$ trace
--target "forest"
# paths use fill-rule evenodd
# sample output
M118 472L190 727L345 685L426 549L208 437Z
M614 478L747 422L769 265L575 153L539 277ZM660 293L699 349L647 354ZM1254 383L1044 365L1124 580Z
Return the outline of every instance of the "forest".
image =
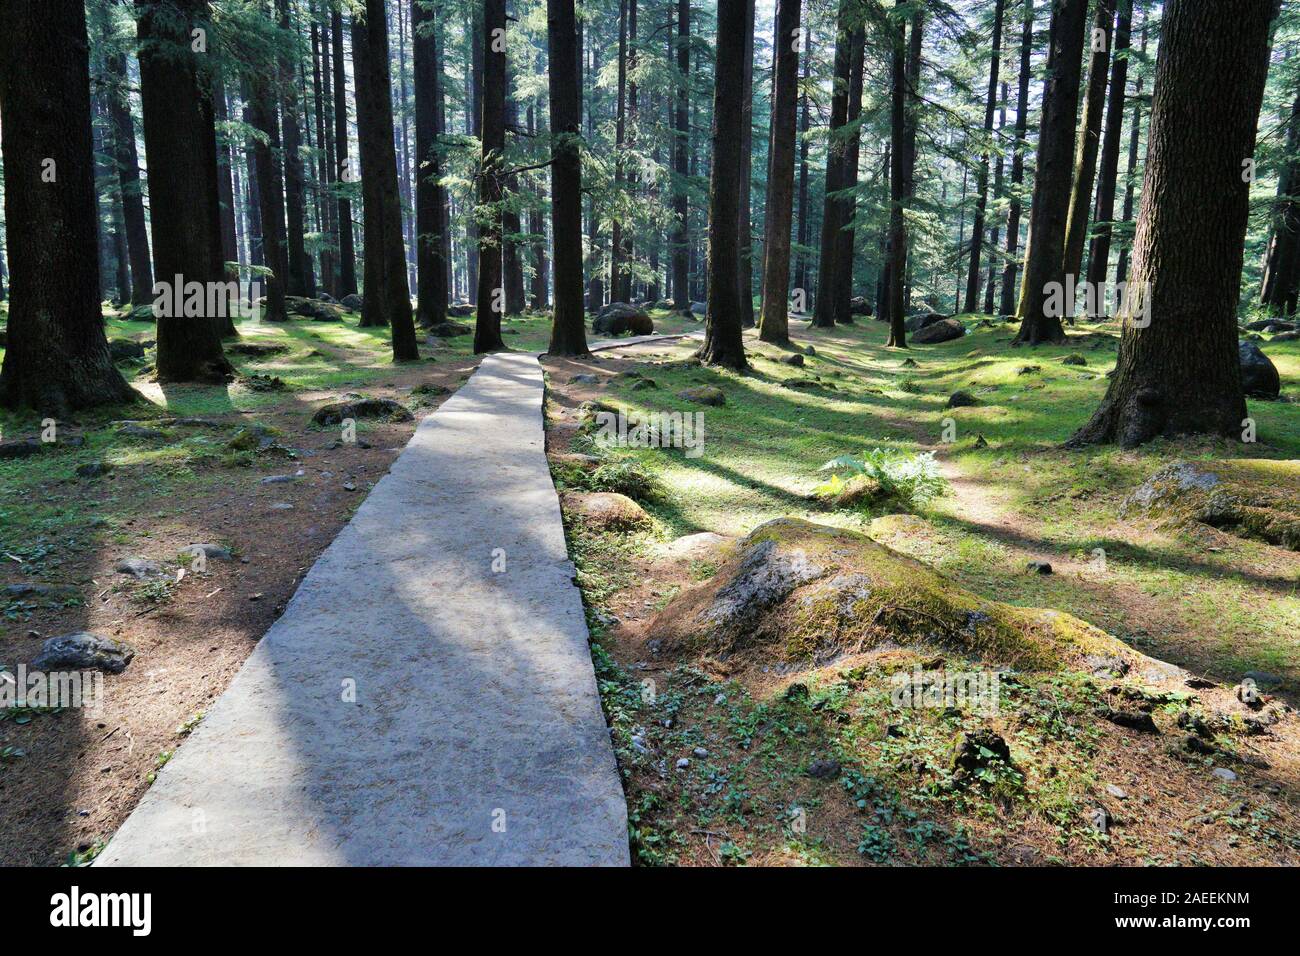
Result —
M1299 865L1300 849L1300 3L1276 0L0 0L0 864L851 866Z

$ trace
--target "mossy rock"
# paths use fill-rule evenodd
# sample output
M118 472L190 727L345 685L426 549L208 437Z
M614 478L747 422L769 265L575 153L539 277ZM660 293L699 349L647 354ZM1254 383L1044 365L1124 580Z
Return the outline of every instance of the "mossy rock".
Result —
M706 385L685 388L676 395L683 400L714 407L721 406L726 403L726 394L716 386Z
M815 663L880 647L918 645L948 647L991 664L1034 670L1078 669L1087 656L1107 655L1143 666L1155 663L1092 625L1062 612L1014 606L986 599L964 589L923 564L895 552L860 533L787 517L767 522L750 533L712 580L683 592L652 621L646 632L667 650L725 657L740 655Z
M632 499L622 494L611 492L567 492L562 497L561 502L566 515L598 530L607 531L631 531L646 528L652 523L648 514Z
M1197 522L1247 538L1255 539L1300 552L1300 460L1229 459L1220 461L1175 462L1158 470L1127 498L1121 507L1121 517L1138 514L1161 518L1174 525Z

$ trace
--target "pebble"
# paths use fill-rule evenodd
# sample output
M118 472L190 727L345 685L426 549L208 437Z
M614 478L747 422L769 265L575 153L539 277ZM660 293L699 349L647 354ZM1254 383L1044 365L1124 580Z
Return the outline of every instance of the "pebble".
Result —
M709 756L708 750L702 747L696 747L693 751L693 755L698 758L703 759Z
M727 702L727 698L724 693L720 693L714 698L713 705L722 705Z
M1213 776L1227 782L1233 782L1238 779L1238 775L1233 771L1229 769L1220 767L1216 767L1211 772Z
M679 770L684 770L689 768L690 764L690 760L687 758L680 758L676 763L676 768Z
M1127 799L1127 793L1121 788L1113 784L1107 784L1106 789L1109 794L1117 799L1122 800Z

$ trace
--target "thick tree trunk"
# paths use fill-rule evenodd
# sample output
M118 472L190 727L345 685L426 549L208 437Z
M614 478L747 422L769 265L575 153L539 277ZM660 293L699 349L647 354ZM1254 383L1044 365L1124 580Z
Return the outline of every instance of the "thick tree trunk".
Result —
M233 303L209 292L211 283L224 283L224 265L220 243L220 216L214 118L207 55L193 50L192 31L198 29L211 39L212 27L207 0L137 0L141 86L156 281L171 286L173 302L183 294L185 284L200 283L206 292L199 315L161 315L157 321L157 371L160 382L225 382L233 370L222 351L221 334Z
M1087 241L1088 223L1097 171L1103 113L1105 105L1115 13L1115 0L1098 0L1090 42L1091 53L1088 78L1077 147L1063 264L1063 270L1067 280L1076 284L1081 275L1083 251Z
M477 354L505 349L500 326L505 295L502 283L502 169L504 162L504 132L507 60L506 53L506 13L504 0L483 0L483 53L482 91L481 162L479 177L479 275L474 349Z
M137 397L111 363L101 312L87 30L82 0L12 0L5 4L0 43L0 117L5 179L5 224L8 236L22 238L9 244L12 267L12 295L3 368L0 372L0 404L8 408L32 407L39 413L59 418L84 408L132 401Z
M825 188L816 297L814 305L812 327L831 328L835 323L836 268L838 261L836 250L840 230L843 224L843 200L838 194L844 187L844 173L847 143L843 135L843 128L847 121L854 48L857 34L850 21L856 6L849 0L840 0L837 18L837 28L833 68L833 84L825 176Z
M976 311L980 279L986 212L986 204L994 120L1000 69L1004 0L995 0L992 45L983 129L987 146L982 151L976 186L976 203L974 215L971 247L966 286L964 312Z
M415 190L418 290L418 320L420 325L429 327L446 321L448 296L444 255L444 224L442 217L445 200L441 179L441 160L437 150L437 105L441 95L441 66L437 56L434 15L421 0L411 0L411 16L414 50L416 185Z
M741 110L741 161L738 234L739 232L739 299L742 328L752 328L755 324L753 301L753 255L751 203L753 100L753 76L755 0L746 0L746 21Z
M1072 163L1075 149L1077 113L1088 0L1060 0L1054 8L1047 79L1043 99L1043 114L1037 153L1035 185L1030 210L1030 226L1018 313L1022 320L1016 343L1034 345L1046 342L1061 342L1065 338L1061 315L1053 314L1052 303L1062 298L1051 294L1065 286L1064 250L1072 180Z
M552 227L554 274L554 305L551 337L548 353L554 355L587 355L583 301L583 260L581 225L581 165L578 47L574 0L547 0L548 83L550 104Z
M770 158L766 202L763 280L759 334L762 341L783 345L789 344L788 317L793 201L799 61L801 0L777 0L774 43L774 86L769 150Z
M676 61L677 73L674 149L673 211L672 258L672 290L675 309L685 312L690 310L689 275L689 213L687 188L689 139L689 39L690 35L689 0L677 0Z
M353 181L349 158L347 95L344 53L343 18L339 8L336 4L331 15L331 27L333 54L335 138L337 166L337 179L345 183ZM346 192L340 189L337 204L337 217L339 256L336 294L340 298L357 293L356 263L351 201Z
M353 57L364 210L364 290L361 326L384 326L391 326L394 361L412 361L419 358L410 299L401 212L393 118L387 26L383 0L366 0L365 19L354 18L352 25Z
M712 136L713 162L710 178L708 283L705 340L698 354L705 363L742 370L747 367L742 338L740 309L738 300L739 246L738 242L740 157L744 50L745 46L746 0L718 0L714 106Z
M126 56L112 51L106 58L109 86L106 92L106 100L113 131L112 144L122 199L131 275L131 304L138 306L152 302L152 270L134 126L129 106Z
M1293 196L1300 177L1300 95L1297 94L1292 106L1287 129L1285 160L1279 179L1277 192L1278 202L1261 285L1261 301L1274 315L1281 315L1291 310L1289 303L1295 302L1297 282L1297 257L1300 252L1300 205Z
M1006 259L1003 271L1000 297L999 312L1003 315L1013 315L1016 305L1016 278L1018 270L1018 254L1022 208L1021 196L1024 177L1024 162L1029 104L1028 96L1031 73L1031 59L1033 40L1034 0L1024 0L1017 94L1017 117L1014 129L1014 143L1009 186L1010 199L1006 225Z
M279 158L279 132L267 73L260 71L246 80L246 101L248 105L248 122L263 135L254 141L253 151L261 230L263 263L271 272L262 281L266 302L262 316L264 320L274 322L287 321L285 280L288 270L285 246L283 195L280 185L282 180Z
M279 70L282 110L281 115L283 134L286 211L288 220L286 292L298 296L315 296L314 270L305 248L305 224L304 174L301 155L300 105L295 75L296 54L290 44L296 37L289 15L289 0L276 0L282 37Z
M851 309L854 255L856 228L853 223L856 216L856 197L851 192L841 200L841 227L835 239L835 256L833 300L834 323L853 324ZM846 124L850 130L844 146L843 175L842 185L845 190L856 188L859 168L860 130L858 123L861 112L865 50L865 28L857 27L853 36L850 71L850 86Z
M890 332L887 346L907 348L906 329L909 241L905 212L914 194L914 181L921 55L923 34L921 14L913 14L910 36L904 45L904 25L899 23L895 37L891 69L891 138L892 144L890 181L891 201L888 275Z
M1128 63L1128 52L1130 46L1133 0L1119 0L1117 24L1114 42L1114 60L1111 69L1105 132L1100 155L1100 167L1094 221L1094 235L1089 250L1087 277L1088 285L1095 290L1103 290L1107 279L1119 160L1124 119ZM1098 296L1098 301L1104 301L1104 296Z
M1278 0L1238 0L1229 18L1216 0L1170 0L1165 4L1154 89L1146 174L1134 248L1134 278L1145 321L1138 321L1132 297L1123 310L1125 319L1116 372L1095 416L1071 439L1073 444L1113 442L1128 448L1164 436L1204 433L1240 438L1247 412L1241 385L1236 317L1250 189L1242 174L1243 159L1252 157L1269 59L1270 26Z

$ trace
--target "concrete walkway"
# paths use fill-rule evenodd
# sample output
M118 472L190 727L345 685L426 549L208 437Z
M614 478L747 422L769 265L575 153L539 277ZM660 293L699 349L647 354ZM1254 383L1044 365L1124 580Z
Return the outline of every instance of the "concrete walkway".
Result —
M399 458L305 577L287 608L99 857L100 865L628 865L625 796L598 698L580 596L565 545L558 502L544 453L542 368L531 353L488 355L468 383L421 424Z

